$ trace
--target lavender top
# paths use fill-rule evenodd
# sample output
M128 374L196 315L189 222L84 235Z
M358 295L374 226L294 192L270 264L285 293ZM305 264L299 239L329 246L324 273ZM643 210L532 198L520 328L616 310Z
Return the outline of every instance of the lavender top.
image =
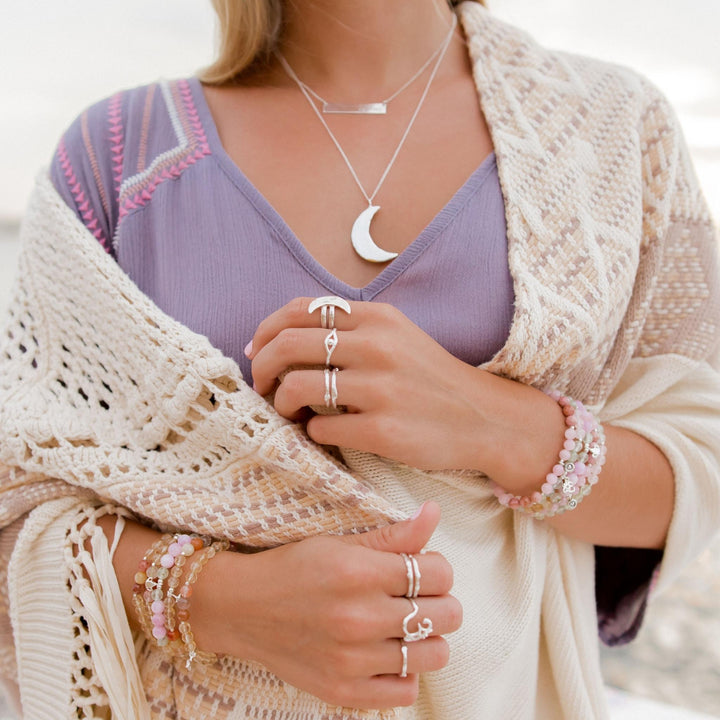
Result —
M140 289L166 313L202 335L239 364L245 378L251 383L250 364L242 352L261 320L296 296L339 295L351 300L380 301L394 305L457 358L476 366L491 358L505 344L513 314L513 284L508 265L504 207L494 154L487 158L413 242L367 286L354 289L331 274L310 255L285 222L224 151L198 79L192 78L146 86L117 94L87 109L62 137L51 166L51 178L63 198ZM608 584L598 581L600 622L611 643L637 631L647 595L652 562L647 569L635 570L606 597ZM609 570L617 568L611 550Z

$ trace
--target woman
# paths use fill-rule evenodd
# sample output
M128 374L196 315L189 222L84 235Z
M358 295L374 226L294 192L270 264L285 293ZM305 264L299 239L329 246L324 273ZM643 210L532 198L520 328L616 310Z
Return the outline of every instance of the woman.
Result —
M19 298L6 353L0 445L6 470L3 541L23 711L34 718L63 701L93 717L242 717L366 717L449 718L593 718L606 716L597 652L597 621L606 640L621 641L636 633L654 568L665 584L706 544L718 525L718 282L713 231L674 119L659 93L628 71L544 50L470 1L454 10L439 2L218 2L223 41L219 60L202 77L123 92L85 112L63 138L29 220L26 274L35 284ZM218 552L186 570L176 560L190 538L160 539L159 530L202 533ZM69 680L31 642L36 632L75 663ZM37 611L27 600L34 587L69 587ZM185 612L192 596L192 629L176 639L170 613ZM593 545L626 548L600 554L596 610ZM268 551L259 553L226 552L221 539Z

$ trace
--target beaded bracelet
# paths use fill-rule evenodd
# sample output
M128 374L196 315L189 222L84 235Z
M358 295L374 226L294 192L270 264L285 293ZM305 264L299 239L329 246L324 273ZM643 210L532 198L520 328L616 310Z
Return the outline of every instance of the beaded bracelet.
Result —
M599 475L606 458L605 434L601 425L580 401L562 395L555 390L547 393L562 409L567 427L563 449L559 452L559 461L547 475L540 491L528 496L513 495L497 485L493 485L495 494L501 504L538 519L545 519L573 509L591 492L592 486L598 482Z
M193 535L179 534L174 536L164 535L147 551L140 562L133 589L133 603L143 632L155 641L157 646L166 648L176 654L187 656L187 668L195 658L205 662L215 661L215 654L198 651L189 624L189 597L192 592L191 586L209 559L219 551L229 548L229 543L223 540L210 544L212 540ZM188 559L197 552L202 552L192 567L179 593L174 592L181 582L182 569ZM167 594L163 594L163 583L167 579L168 585ZM181 621L179 628L174 627L176 618Z
M138 570L134 576L133 595L133 603L141 628L147 637L153 637L151 615L148 610L152 603L162 596L162 589L158 588L157 563L172 539L171 535L165 534L152 545L145 553L138 566Z
M189 621L190 617L190 601L193 591L192 586L196 581L200 573L210 559L214 557L218 552L229 549L229 543L225 540L216 541L200 553L190 569L187 577L176 598L176 615L179 622L177 627L187 655L186 666L188 670L195 659L207 663L216 661L216 654L198 650Z

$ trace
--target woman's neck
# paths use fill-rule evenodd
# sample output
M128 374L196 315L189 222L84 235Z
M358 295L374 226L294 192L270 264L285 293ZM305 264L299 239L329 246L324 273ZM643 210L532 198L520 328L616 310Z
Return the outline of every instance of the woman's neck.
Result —
M338 101L364 101L390 93L417 70L440 45L450 29L452 10L441 0L289 0L285 5L284 24L280 45L281 51L301 78L317 91L330 93Z

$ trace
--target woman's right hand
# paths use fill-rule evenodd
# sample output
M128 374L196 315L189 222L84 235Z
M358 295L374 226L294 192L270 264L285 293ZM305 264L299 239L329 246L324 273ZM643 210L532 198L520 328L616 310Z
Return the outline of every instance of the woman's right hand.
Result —
M408 643L407 678L398 677L402 667L401 637L403 619L413 608L405 596L408 582L405 563L398 553L419 553L431 537L439 521L440 509L435 503L426 503L417 517L359 535L314 537L256 554L220 553L204 570L193 597L192 624L199 648L259 662L283 680L311 693L330 704L358 708L383 708L411 705L418 695L418 673L440 669L448 663L449 651L443 635L459 629L462 617L461 604L449 594L453 581L452 568L442 555L433 552L417 556L421 577L418 615L408 625L412 632L425 617L432 619L433 634L425 640Z

